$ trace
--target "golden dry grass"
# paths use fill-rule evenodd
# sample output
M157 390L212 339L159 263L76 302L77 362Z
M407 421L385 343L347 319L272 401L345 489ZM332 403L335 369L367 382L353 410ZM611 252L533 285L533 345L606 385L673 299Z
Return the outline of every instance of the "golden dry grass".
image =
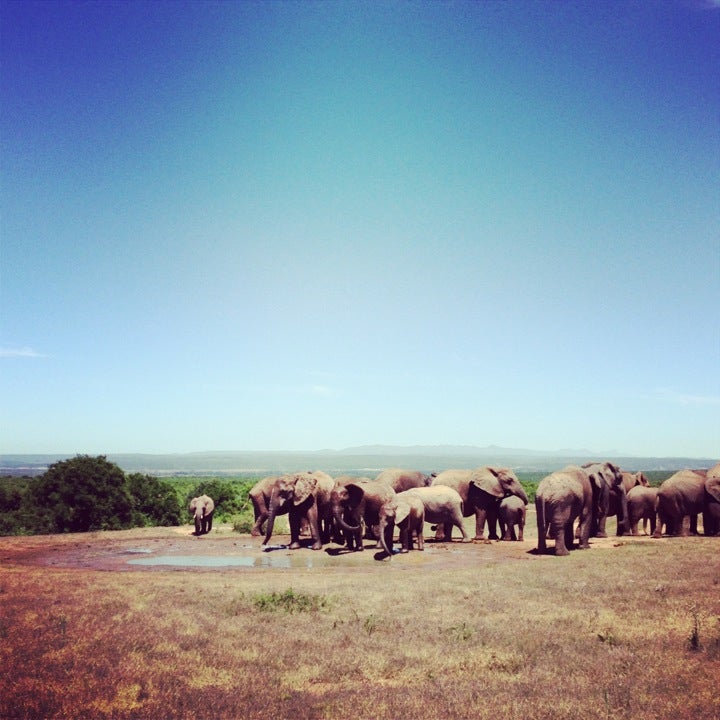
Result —
M40 563L40 559L78 546L89 559L118 537L164 538L172 531L138 531L49 538L0 538L0 697L2 718L201 718L226 719L447 718L600 719L629 717L720 719L720 542L718 538L629 539L618 545L573 552L568 558L538 557L525 552L535 545L530 522L525 545L461 546L466 553L429 564L420 552L378 563L367 550L361 563L343 567L344 555L318 567L111 571ZM237 546L239 537L228 535L229 548Z

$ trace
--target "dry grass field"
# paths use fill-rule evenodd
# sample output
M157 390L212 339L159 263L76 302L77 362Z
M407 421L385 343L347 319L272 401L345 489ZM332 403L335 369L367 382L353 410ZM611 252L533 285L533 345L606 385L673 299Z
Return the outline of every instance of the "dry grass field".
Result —
M315 554L310 550L261 552L261 539L238 535L222 525L206 537L193 538L188 527L57 536L0 538L0 717L5 718L106 718L321 719L474 718L513 719L720 718L720 538L609 538L564 558L534 555L536 532L530 515L524 543L426 544L426 551L380 560L374 547L351 555L332 545ZM162 558L180 565L142 565Z

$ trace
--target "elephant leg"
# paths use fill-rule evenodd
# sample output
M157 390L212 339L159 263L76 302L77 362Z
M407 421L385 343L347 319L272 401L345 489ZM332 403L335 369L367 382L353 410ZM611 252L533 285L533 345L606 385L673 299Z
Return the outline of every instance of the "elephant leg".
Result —
M419 551L424 551L424 538L423 533L424 529L422 523L415 532L416 537L417 541L417 547Z
M483 509L478 507L475 510L476 523L474 540L480 540L484 539L484 528L486 520L486 511Z
M556 511L551 521L555 543L555 552L556 556L564 556L569 554L568 546L572 546L573 539L572 535L573 531L572 522L570 522L567 511ZM568 531L570 536L568 539Z
M307 518L309 523L311 535L313 540L312 549L314 550L318 550L322 549L322 538L320 524L320 520L316 504L315 503L307 510Z
M524 521L520 521L518 524L517 540L520 542L524 542Z
M447 542L451 542L452 538L452 531L453 523L449 522L443 524L443 541Z
M412 531L410 530L407 517L404 520L400 522L398 526L399 530L399 535L400 549L401 553L408 553L412 546Z
M462 512L457 512L453 520L452 525L457 526L461 533L462 537L462 542L471 542L471 539L464 527L463 518Z
M698 535L697 525L698 521L698 515L699 514L695 513L690 515L690 520L689 531L690 535Z
M289 546L290 549L296 549L300 548L300 542L299 542L301 526L301 517L297 510L291 509L288 515L290 530L291 542Z
M494 503L486 512L486 518L488 529L488 539L493 540L500 540L497 530L498 520L498 515L497 511L498 503Z
M267 512L263 514L259 514L257 515L253 526L251 532L251 536L258 536L263 534L262 527L268 517Z

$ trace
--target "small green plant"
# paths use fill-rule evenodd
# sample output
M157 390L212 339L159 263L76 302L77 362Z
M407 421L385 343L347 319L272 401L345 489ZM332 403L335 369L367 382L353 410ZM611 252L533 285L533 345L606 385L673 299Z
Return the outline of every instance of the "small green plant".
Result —
M605 628L597 633L597 636L600 641L610 646L614 646L618 645L618 641L610 628Z
M233 531L242 534L247 534L251 533L254 523L254 516L252 510L246 510L239 514L232 517L232 527Z
M378 628L379 624L378 620L376 616L371 614L367 617L366 617L363 623L363 629L370 637Z
M469 641L474 635L476 631L464 621L456 625L452 626L448 629L448 634L454 639L460 641Z
M688 639L688 648L692 651L697 651L701 649L700 636L700 630L701 620L699 611L697 605L693 604L689 608L692 620L691 633Z
M289 613L318 611L328 607L328 600L322 596L296 592L291 588L280 593L276 592L258 595L253 600L253 605L257 610L265 612L275 612L280 611Z

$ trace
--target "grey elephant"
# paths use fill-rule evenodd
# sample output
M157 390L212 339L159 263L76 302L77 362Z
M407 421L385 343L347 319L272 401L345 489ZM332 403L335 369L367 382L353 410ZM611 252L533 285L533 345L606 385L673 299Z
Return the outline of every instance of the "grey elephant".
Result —
M432 485L430 487L416 488L397 494L407 497L411 494L421 499L424 505L424 521L444 527L446 541L450 541L452 528L456 527L460 530L463 542L470 542L471 539L465 529L463 521L463 503L461 495L452 487L445 485Z
M668 535L680 535L697 534L697 519L699 514L703 513L704 521L709 527L705 529L706 534L712 534L715 529L713 525L720 501L720 483L716 482L715 467L710 470L683 470L676 473L661 484L658 493L658 522L652 537L661 538L663 526ZM686 524L685 519L689 517L689 528Z
M502 499L498 508L498 520L500 528L502 540L509 541L523 541L524 529L526 518L526 504L517 496L512 495ZM514 529L517 525L517 533Z
M426 487L430 485L437 474L426 474L420 471L400 468L388 468L379 473L374 479L378 482L382 482L388 484L397 493L410 489L420 487Z
M610 489L609 498L609 502L606 517L617 517L617 535L621 535L631 530L628 516L623 516L623 508L621 495L618 491ZM621 471L622 483L626 496L632 488L640 486L645 487L649 487L649 482L643 472L639 471L634 473L626 471Z
M580 518L579 537L579 549L589 548L590 531L593 518L593 487L585 469L577 466L568 466L563 469L555 472L542 479L537 487L535 503L537 518L538 540L538 553L546 553L546 538L548 531L555 540L555 556L567 556L573 544L573 527L576 519Z
M639 535L638 526L641 519L643 522L643 530L647 535L647 528L648 522L650 527L650 535L655 532L657 521L657 510L658 488L654 487L648 487L641 485L637 485L629 490L627 494L628 516L630 528L630 533L635 536Z
M189 504L189 512L193 515L195 528L195 535L200 535L209 533L212 528L212 521L215 507L214 502L208 495L202 495L192 499Z
M582 466L589 478L593 489L593 513L591 529L591 537L607 538L606 529L606 519L610 513L611 499L616 508L617 519L617 534L621 535L629 531L627 519L627 496L622 472L618 466L610 462L596 463L588 463Z
M395 497L395 491L385 483L371 480L367 478L355 478L341 475L336 481L330 496L330 502L332 515L335 525L341 529L345 535L348 548L361 551L364 549L362 540L363 530L363 522L366 526L374 527L379 525L380 510L382 505ZM383 543L381 537L378 543Z
M302 520L306 518L310 528L310 533L313 539L312 550L320 550L324 542L330 542L332 520L330 498L335 483L332 477L321 471L293 473L281 476L276 482L271 494L266 532L263 545L268 545L272 536L276 515L288 513L291 539L289 549L296 549L300 547L300 533Z
M251 489L249 493L249 498L252 502L254 513L254 524L251 531L251 535L258 536L262 534L264 525L269 516L269 507L272 490L280 476L267 476L258 481Z
M407 490L397 494L397 509L395 523L399 530L400 553L408 553L413 547L413 541L417 541L417 550L424 551L424 545L425 503L419 494Z
M704 530L706 535L720 535L720 462L707 471L705 488L706 490L706 507L704 511L703 518Z
M498 539L497 530L497 512L500 501L505 497L512 495L517 496L527 505L528 497L513 470L505 468L482 467L472 470L447 470L440 473L432 480L431 487L442 485L452 487L460 494L463 504L463 513L466 518L475 515L475 539L484 539L484 527L487 520L489 539ZM438 526L436 540L451 539L452 525Z

